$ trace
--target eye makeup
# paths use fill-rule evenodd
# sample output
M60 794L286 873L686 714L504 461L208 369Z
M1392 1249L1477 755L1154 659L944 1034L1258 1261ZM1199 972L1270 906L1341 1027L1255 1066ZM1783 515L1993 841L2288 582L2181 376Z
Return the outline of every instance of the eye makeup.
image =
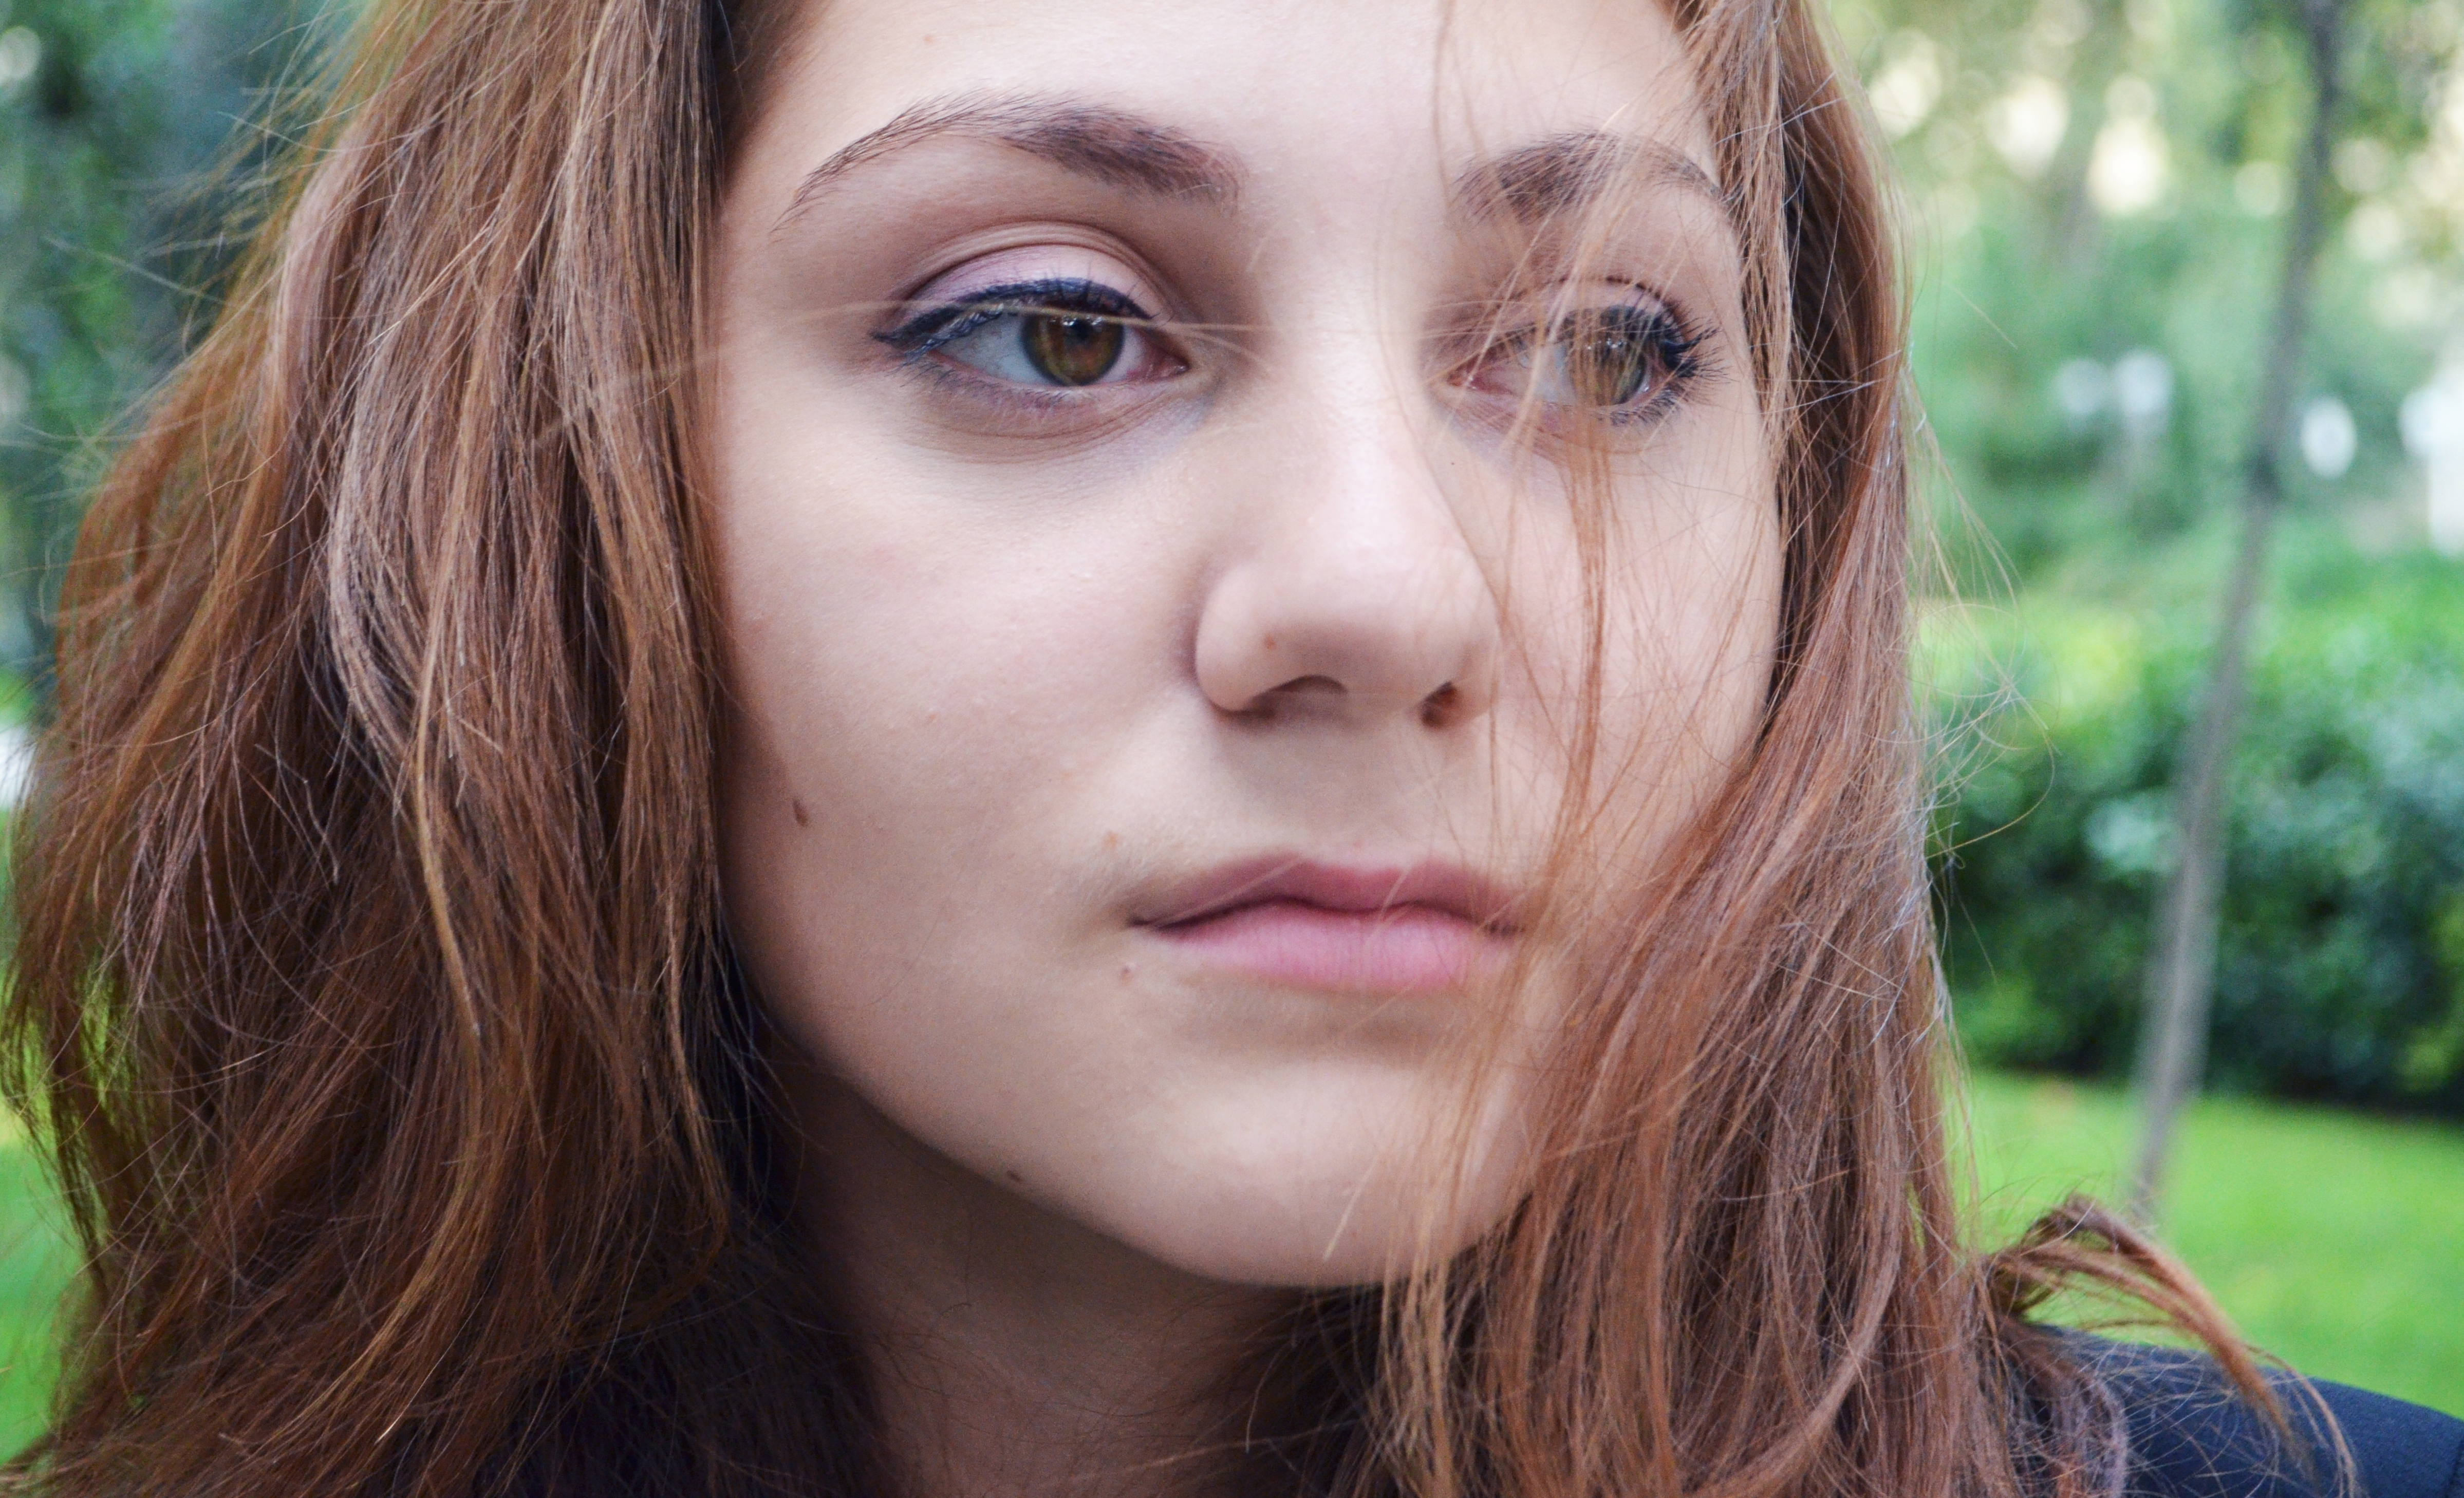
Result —
M906 355L930 354L999 319L1033 316L1057 316L1113 320L1151 320L1148 313L1126 295L1094 281L1076 278L1049 278L993 285L913 314L901 323L872 335L881 342Z

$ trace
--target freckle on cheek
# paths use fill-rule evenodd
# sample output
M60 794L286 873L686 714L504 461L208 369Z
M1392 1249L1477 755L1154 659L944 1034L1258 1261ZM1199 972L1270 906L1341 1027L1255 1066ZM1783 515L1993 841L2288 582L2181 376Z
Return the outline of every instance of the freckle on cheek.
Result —
M801 827L808 827L810 824L810 815L804 804L799 800L791 800L791 810L795 823Z

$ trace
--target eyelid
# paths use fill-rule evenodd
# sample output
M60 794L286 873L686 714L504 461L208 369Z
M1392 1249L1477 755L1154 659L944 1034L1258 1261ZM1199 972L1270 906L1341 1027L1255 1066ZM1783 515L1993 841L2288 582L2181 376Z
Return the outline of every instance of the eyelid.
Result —
M1591 310L1628 304L1661 313L1697 339L1708 336L1708 329L1684 310L1680 300L1638 280L1605 279L1587 283L1559 283L1530 295L1509 296L1493 302L1478 304L1486 315L1475 327L1467 324L1463 335L1485 345L1508 338L1560 326L1570 318Z
M977 255L932 274L895 301L902 312L981 299L1025 286L1100 286L1143 310L1141 316L1152 321L1169 316L1171 301L1154 277L1133 260L1122 254L1074 243L1012 245Z
M905 354L926 353L964 337L990 320L1043 305L1063 312L1084 311L1131 325L1152 329L1155 319L1128 296L1099 282L1077 280L1046 280L1018 283L995 283L967 294L923 305L911 302L906 306L912 315L891 327L876 331L873 338Z

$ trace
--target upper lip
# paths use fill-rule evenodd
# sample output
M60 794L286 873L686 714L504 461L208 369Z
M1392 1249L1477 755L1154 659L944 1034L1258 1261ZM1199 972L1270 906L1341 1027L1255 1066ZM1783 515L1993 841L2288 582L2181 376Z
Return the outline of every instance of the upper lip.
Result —
M1230 862L1169 888L1135 918L1138 925L1164 927L1186 925L1251 906L1274 902L1293 902L1336 912L1371 914L1410 906L1434 910L1501 933L1511 933L1515 896L1502 886L1455 864L1433 860L1380 864L1334 864L1281 853Z

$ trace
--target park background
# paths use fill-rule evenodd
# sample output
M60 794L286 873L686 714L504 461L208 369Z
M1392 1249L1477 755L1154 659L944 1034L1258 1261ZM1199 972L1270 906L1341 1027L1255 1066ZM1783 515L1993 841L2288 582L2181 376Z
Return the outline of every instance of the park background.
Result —
M1971 1061L1978 1231L2004 1235L2074 1188L2120 1197L2135 1128L2126 1094L2156 896L2175 859L2170 795L2183 731L2202 688L2248 471L2261 372L2295 360L2299 396L2279 442L2290 490L2255 621L2249 712L2230 769L2222 920L2206 1095L2191 1111L2169 1175L2161 1227L2255 1340L2310 1374L2368 1385L2464 1416L2464 0L2351 0L2313 330L2303 348L2271 346L2272 313L2311 85L2290 0L1835 0L1832 17L1895 156L1910 279L1924 491L1939 545L1925 572L1920 676L1942 766L1934 840L1955 1020ZM46 694L49 599L84 495L127 413L199 327L318 48L346 10L275 0L0 0L0 800L11 799ZM47 1332L74 1259L35 1154L11 1131L0 1151L0 1447L36 1429L51 1373Z

